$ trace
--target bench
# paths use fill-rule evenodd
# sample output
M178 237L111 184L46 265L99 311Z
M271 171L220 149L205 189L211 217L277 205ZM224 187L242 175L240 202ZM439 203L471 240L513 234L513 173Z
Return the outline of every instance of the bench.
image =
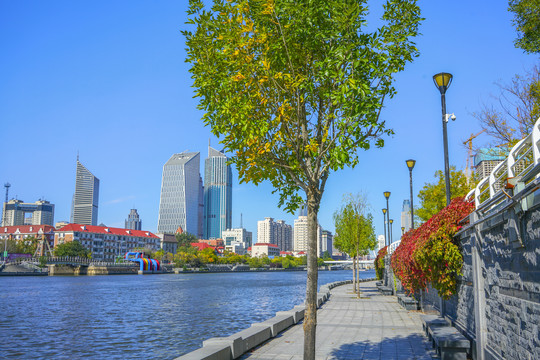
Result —
M434 343L441 360L467 360L467 354L470 348L470 341L461 334L458 330L453 327L445 326L447 327L433 327L431 333Z
M381 286L379 287L378 288L379 292L380 292L384 295L393 295L393 289L389 287L385 286Z
M401 306L405 308L407 310L418 310L418 301L415 299L411 297L401 296L399 296L398 299L400 302Z
M424 331L429 340L432 340L431 331L436 328L439 327L444 327L449 326L449 323L443 318L437 315L421 315L421 319Z

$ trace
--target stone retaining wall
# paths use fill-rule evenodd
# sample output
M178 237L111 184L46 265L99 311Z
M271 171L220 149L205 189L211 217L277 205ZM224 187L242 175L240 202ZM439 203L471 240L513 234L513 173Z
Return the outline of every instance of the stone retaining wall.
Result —
M472 342L471 352L474 359L540 359L540 194L534 194L534 206L523 211L520 202L511 203L503 210L495 214L482 215L475 212L470 215L470 224L457 234L464 259L463 274L458 280L457 294L447 301L441 301L435 290L429 287L423 294L424 308L443 309L442 314L464 335ZM393 279L388 258L388 270L384 282L392 284Z

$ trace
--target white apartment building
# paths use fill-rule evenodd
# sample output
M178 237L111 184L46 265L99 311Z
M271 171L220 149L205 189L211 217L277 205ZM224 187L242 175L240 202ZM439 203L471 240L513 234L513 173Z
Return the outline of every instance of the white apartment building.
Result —
M234 242L238 243L242 243L246 249L252 245L252 232L248 231L244 228L232 228L234 229L229 229L222 231L222 238L224 242L225 246L230 245Z
M308 248L308 229L307 222L308 224L307 216L299 216L294 222L294 251L298 252L302 251L307 252ZM319 257L323 254L322 247L323 249L322 240L322 229L320 225L317 226L317 253Z
M281 251L288 251L292 250L292 229L291 225L286 224L283 220L274 221L274 219L270 217L266 217L265 220L259 221L258 220L257 243L265 243L274 244L278 246Z
M251 256L254 257L269 256L267 257L279 256L280 252L280 251L277 245L269 243L255 243L251 248Z

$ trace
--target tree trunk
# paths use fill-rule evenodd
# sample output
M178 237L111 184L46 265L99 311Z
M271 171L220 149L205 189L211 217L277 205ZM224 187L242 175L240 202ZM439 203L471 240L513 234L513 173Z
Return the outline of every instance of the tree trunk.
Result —
M356 286L357 292L357 297L360 298L360 286L359 271L360 259L359 254L357 251L356 258L356 274L357 288Z
M304 323L304 360L315 360L316 331L317 319L317 292L318 278L317 255L317 227L318 225L317 216L319 205L319 201L309 194L307 194L308 199L308 234L307 269L306 300L306 305Z
M353 292L356 293L356 283L357 285L356 278L356 264L355 257L354 255L352 259L353 263L352 271L353 273Z

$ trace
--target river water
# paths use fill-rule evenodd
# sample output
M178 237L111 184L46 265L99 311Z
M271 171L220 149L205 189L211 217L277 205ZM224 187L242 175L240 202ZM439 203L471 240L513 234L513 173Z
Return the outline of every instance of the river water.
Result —
M128 275L102 276L0 277L0 358L33 359L66 359L89 358L126 359L171 359L196 349L202 345L202 341L210 337L227 336L274 316L277 311L288 310L304 301L305 293L306 271L293 272L280 272L146 275L142 276ZM320 271L319 285L335 281L352 279L352 271ZM374 271L363 271L360 277L369 279L375 276Z

